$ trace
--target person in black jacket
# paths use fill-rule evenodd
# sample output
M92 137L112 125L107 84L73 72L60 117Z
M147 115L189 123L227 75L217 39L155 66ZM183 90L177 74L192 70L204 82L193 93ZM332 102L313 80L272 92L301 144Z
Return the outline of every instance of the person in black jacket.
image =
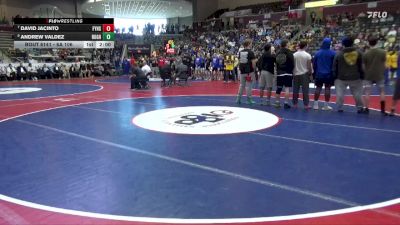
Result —
M275 70L275 66L276 60L275 56L271 52L271 44L266 44L264 48L264 52L259 61L259 63L261 74L259 81L260 93L260 104L263 105L270 105L270 100L272 91L274 74ZM263 101L264 93L265 88L267 88L267 99L265 102Z
M16 73L17 80L23 80L24 78L27 79L27 70L23 65L23 63L20 63L20 67L19 65L16 70L17 71L17 75Z
M177 58L179 59L176 60L176 66L175 70L176 76L175 78L179 78L179 82L178 85L180 85L180 82L182 81L186 82L183 84L188 85L189 71L189 70L188 66L183 63L182 59Z
M63 76L63 72L60 66L56 63L53 68L53 71L52 71L55 77L56 78L57 78L61 79Z
M147 89L149 88L148 83L148 79L147 77L141 69L135 64L133 64L131 68L131 73L132 75L130 76L131 84L131 90Z
M292 86L293 73L294 65L294 58L293 54L287 47L288 41L286 40L282 40L281 43L281 48L278 52L276 56L277 74L277 80L276 101L275 105L278 109L281 106L280 101L280 97L283 87L285 87L285 97L284 108L287 109L292 108L289 104L290 89Z
M251 91L252 89L252 85L255 80L255 71L257 60L253 51L251 50L252 46L252 40L248 39L249 40L245 40L243 44L244 48L243 50L239 52L239 60L240 80L240 84L236 101L237 104L241 104L241 98L243 94L244 89L246 89L247 99L247 104L252 104L256 103L252 100L252 95Z
M160 76L162 80L161 87L170 86L172 83L172 69L168 61L163 65L163 66L159 68L159 70ZM166 82L167 78L169 80L168 85Z

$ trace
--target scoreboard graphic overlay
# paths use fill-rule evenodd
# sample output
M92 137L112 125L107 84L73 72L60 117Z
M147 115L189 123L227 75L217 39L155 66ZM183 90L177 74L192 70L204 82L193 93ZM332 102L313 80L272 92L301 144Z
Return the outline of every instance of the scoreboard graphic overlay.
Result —
M29 48L96 48L100 49L109 48L114 48L115 33L114 32L114 18L66 18L62 19L58 18L51 19L47 18L16 18L14 21L14 29L15 33L14 44L14 48L24 49Z

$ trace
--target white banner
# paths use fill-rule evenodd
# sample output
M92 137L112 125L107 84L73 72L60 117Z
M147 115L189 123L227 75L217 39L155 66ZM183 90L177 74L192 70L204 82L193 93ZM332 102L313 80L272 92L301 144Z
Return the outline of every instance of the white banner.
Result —
M222 17L233 17L244 16L252 14L252 13L251 9L245 9L243 10L232 11L226 12L225 13L220 16Z
M367 6L367 8L376 8L377 6L377 2L369 2Z

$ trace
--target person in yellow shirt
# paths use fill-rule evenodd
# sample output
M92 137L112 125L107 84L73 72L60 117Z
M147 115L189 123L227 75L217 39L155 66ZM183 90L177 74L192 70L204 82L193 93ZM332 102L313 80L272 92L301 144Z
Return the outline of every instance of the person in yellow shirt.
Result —
M235 59L232 53L230 52L228 52L225 56L225 68L224 79L224 83L229 82L230 78L231 76L234 81L234 69Z
M392 48L387 52L386 59L386 66L388 70L389 76L389 78L392 82L394 78L397 70L398 66L398 51L397 51L393 48ZM398 74L396 75L397 77L398 75Z

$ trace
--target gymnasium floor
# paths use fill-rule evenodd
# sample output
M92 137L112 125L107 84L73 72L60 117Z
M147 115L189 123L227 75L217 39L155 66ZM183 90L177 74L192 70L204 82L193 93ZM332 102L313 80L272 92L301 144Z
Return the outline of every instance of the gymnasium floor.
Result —
M396 117L382 117L378 111L371 111L370 115L357 115L352 98L348 96L344 113L296 109L287 110L258 105L234 104L238 84L217 82L192 82L190 87L176 87L161 89L158 82L153 82L151 91L130 91L127 77L96 80L87 80L24 82L0 82L0 200L0 224L145 224L149 223L186 224L208 224L213 223L240 224L400 224L400 138L400 119ZM374 95L372 102L373 108L379 108L379 99ZM388 88L387 105L391 102L391 89Z

